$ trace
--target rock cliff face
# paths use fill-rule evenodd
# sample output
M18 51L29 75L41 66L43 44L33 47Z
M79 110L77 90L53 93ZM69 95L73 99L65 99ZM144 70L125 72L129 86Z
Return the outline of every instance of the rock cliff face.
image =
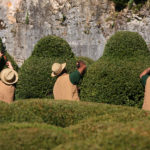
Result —
M135 12L125 9L120 12L115 12L114 5L111 1L107 0L0 0L0 37L2 37L3 41L6 45L8 52L15 58L16 62L20 65L30 56L35 44L38 40L44 36L51 34L59 36L67 40L71 46L74 53L78 56L87 56L95 60L102 56L105 44L107 40L115 31L120 30L127 30L139 32L143 37L148 44L150 40L150 20L149 5L148 1L143 7L141 11Z

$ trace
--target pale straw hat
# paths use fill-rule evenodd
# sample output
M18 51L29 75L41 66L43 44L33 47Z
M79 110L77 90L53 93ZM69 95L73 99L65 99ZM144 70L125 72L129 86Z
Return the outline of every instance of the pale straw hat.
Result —
M51 77L54 77L58 75L63 71L66 66L66 63L60 64L58 63L54 63L52 66L52 70Z
M8 68L4 69L3 69L0 74L0 78L2 82L8 85L10 85L16 83L18 80L18 74L15 70Z

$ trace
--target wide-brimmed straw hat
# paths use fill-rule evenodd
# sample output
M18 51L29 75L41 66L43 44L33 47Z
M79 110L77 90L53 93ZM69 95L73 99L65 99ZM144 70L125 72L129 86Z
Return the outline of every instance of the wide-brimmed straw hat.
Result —
M66 63L61 64L57 63L54 63L52 66L52 70L51 77L53 77L57 76L63 71L66 66Z
M18 74L15 70L8 68L4 69L3 69L0 74L0 78L3 83L10 85L16 83L18 80Z

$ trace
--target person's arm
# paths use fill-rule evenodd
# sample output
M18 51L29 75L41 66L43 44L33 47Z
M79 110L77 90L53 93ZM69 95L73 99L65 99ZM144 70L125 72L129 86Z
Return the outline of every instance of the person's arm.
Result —
M140 78L141 78L145 75L149 73L150 73L150 67L146 69L140 74Z
M13 67L10 61L7 61L6 64L8 67L8 68L13 69Z
M86 64L82 61L78 61L76 65L77 65L77 70L78 70L80 74L84 74L83 73L86 69Z
M0 51L0 57L1 59L3 55Z
M76 65L77 66L77 70L69 74L69 77L72 84L77 85L79 82L81 78L81 76L84 72L86 68L86 64L82 61L78 61Z

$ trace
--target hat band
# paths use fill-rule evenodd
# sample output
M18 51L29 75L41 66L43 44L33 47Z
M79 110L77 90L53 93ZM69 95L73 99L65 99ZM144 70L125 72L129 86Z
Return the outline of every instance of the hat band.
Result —
M15 75L14 72L10 71L9 73L5 73L4 76L5 81L10 83L15 81L16 77L15 79Z
M4 77L7 82L14 82L16 79L14 74L13 78L9 79L5 77Z

